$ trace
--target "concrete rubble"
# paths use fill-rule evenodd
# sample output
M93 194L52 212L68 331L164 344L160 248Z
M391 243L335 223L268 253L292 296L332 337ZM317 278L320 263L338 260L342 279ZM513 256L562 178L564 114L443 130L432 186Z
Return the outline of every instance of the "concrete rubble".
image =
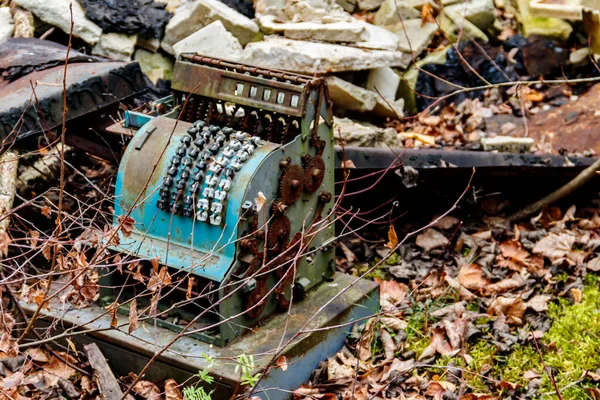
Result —
M0 7L0 43L4 42L12 37L14 30L14 25L13 21L9 7Z
M200 28L205 26L219 19L228 31L232 34L244 45L258 38L259 30L258 24L245 16L234 10L217 0L192 0L182 2L175 12L172 18L166 26L165 36L162 42L162 48L170 54L174 54L173 45L194 33Z
M71 31L71 27L70 6L72 5L73 22L73 36L79 38L92 45L98 42L102 33L102 29L98 26L86 18L85 13L82 7L78 2L69 0L13 0L13 3L31 12L39 19L49 24L57 27L67 34Z
M142 34L128 35L104 31L86 17L86 11L76 0L12 0L14 4L36 16L36 37L40 21L68 33L70 29L69 3L73 3L73 35L89 45L88 53L116 60L137 60L151 81L170 80L175 56L189 52L232 61L327 78L336 115L346 116L353 112L357 118L378 121L391 120L418 112L415 90L421 67L428 64L444 64L450 42L465 41L472 37L484 43L501 30L501 12L514 12L525 37L535 34L565 42L574 30L570 23L558 18L542 18L529 15L529 0L461 0L291 0L253 0L253 12L238 8L240 12L218 0L155 0L156 6L171 16L162 34L150 37ZM10 7L0 7L0 43L15 35ZM340 119L335 122L345 128L359 129L361 135L389 135L391 130L379 131L373 126ZM588 48L583 48L571 53L571 65L581 65L589 62ZM488 140L487 147L500 146L496 140ZM368 143L368 139L360 138L357 142ZM396 141L395 134L389 140Z

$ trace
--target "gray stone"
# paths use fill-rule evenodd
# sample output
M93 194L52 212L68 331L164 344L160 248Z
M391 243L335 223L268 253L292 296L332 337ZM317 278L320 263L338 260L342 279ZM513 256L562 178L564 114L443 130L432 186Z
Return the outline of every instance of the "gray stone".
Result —
M493 0L473 0L452 5L445 7L444 10L453 20L459 26L463 19L465 18L481 30L485 31L492 26L496 17L496 9Z
M107 34L102 34L98 42L92 49L92 54L108 58L113 60L126 61L130 61L137 41L137 35L129 35L113 33L109 33Z
M569 61L572 65L577 66L581 66L586 64L590 62L590 58L591 52L589 47L585 47L571 52L569 56Z
M264 15L258 18L258 22L261 28L261 31L267 34L282 34L289 39L304 40L313 40L331 42L358 42L366 40L369 36L366 31L364 23L359 21L345 22L337 22L325 24L317 22L281 23L275 22L276 17L271 15Z
M176 55L183 53L195 53L211 57L215 57L237 62L242 58L242 54L243 48L237 39L229 32L225 28L222 22L218 20L201 29L189 36L173 45L173 49Z
M426 56L422 59L416 62L416 65L412 65L403 75L399 87L397 96L404 99L405 109L410 115L417 113L417 103L415 91L415 88L419 74L419 68L427 64L445 64L447 51L451 47L448 47L443 50L431 53Z
M412 53L415 57L425 50L431 41L434 35L438 30L437 24L432 22L427 22L423 25L421 19L414 19L412 20L407 20L395 25L386 27L387 29L395 33L399 41L398 46L398 50L409 53Z
M368 11L376 9L382 5L383 1L384 0L358 0L357 3L359 9Z
M342 7L333 0L257 0L255 3L255 8L257 15L270 15L275 16L278 22L318 22L322 23L349 22L353 20L352 16L345 11Z
M371 70L368 76L366 87L367 90L377 93L384 97L387 100L391 102L395 101L397 92L401 78L391 67L382 67Z
M247 63L259 66L310 74L316 73L321 74L336 72L372 69L387 66L392 66L405 68L410 61L410 56L402 52L377 50L366 51L361 49L333 44L297 41L276 37L267 37L265 41L249 43L244 50L244 58Z
M13 21L9 7L0 7L0 43L4 42L12 37L14 30L14 26Z
M373 21L375 25L382 26L396 25L401 22L399 16L400 15L403 21L411 19L419 19L422 13L413 6L402 0L384 0L379 9L376 13Z
M345 110L365 112L373 110L377 103L377 94L334 76L327 77L330 99L334 102L334 107Z
M334 117L334 140L338 143L342 142L346 145L350 146L367 147L401 147L401 143L398 139L396 130L392 128L381 128L367 123L354 121L348 118L340 118Z
M70 5L72 3L73 20L74 24L73 29L73 36L81 39L90 44L94 44L98 42L102 33L102 29L98 26L86 18L85 13L79 2L70 0L13 0L13 3L32 12L37 17L43 21L60 29L69 34L71 28Z
M174 55L173 45L207 25L215 21L220 20L226 29L230 32L239 40L242 45L260 38L259 28L256 23L240 13L217 0L191 0L186 2L182 2L176 10L172 18L166 26L165 35L162 44L164 50ZM219 44L215 43L215 48L220 48Z
M534 138L518 138L507 136L497 136L492 138L481 138L481 144L484 151L494 151L515 153L519 153L528 152L534 144Z
M377 98L377 103L372 112L372 113L381 117L395 119L404 117L404 99L401 98L397 100L392 101L385 99L378 95Z
M356 0L336 0L336 3L342 7L346 12L350 13L354 13L356 9Z
M384 28L364 22L361 22L365 28L366 38L364 41L355 43L352 45L354 46L366 49L385 50L395 51L398 50L399 40L395 34Z
M172 79L172 75L174 64L174 62L172 58L157 52L152 52L142 49L138 49L134 54L134 60L138 61L142 70L150 80L156 84L159 79L170 80Z
M437 19L441 29L445 34L446 37L452 42L456 42L460 38L461 41L465 41L470 39L470 37L486 42L490 40L488 37L482 30L465 18L463 14L456 10L450 10L450 12L445 11L440 14Z

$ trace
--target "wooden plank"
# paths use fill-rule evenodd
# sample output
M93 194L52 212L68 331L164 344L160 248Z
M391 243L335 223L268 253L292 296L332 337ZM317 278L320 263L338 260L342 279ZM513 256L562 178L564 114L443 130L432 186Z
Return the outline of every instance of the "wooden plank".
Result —
M99 389L105 400L120 400L123 396L119 383L113 374L103 354L95 343L93 343L83 346L88 357L89 363L94 370L94 374L97 378L99 383Z

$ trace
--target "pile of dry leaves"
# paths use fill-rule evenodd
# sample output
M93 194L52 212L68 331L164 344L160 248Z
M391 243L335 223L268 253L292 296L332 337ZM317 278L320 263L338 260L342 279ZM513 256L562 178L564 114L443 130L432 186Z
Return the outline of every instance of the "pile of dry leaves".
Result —
M574 205L563 213L557 208L548 209L529 221L510 226L503 218L495 217L466 223L449 215L417 236L414 242L402 244L396 253L381 245L369 247L363 240L351 239L343 243L344 257L338 261L338 268L360 274L377 264L378 259L367 261L367 255L375 253L385 261L371 274L380 283L381 313L355 329L343 350L320 366L309 382L295 392L295 398L332 399L533 399L545 394L556 399L553 375L570 373L543 363L544 357L559 356L566 360L570 357L560 343L545 340L553 324L548 309L582 303L587 284L597 288L599 280L592 278L600 269L600 202L577 212ZM586 370L559 390L582 389L560 398L597 398L600 358L592 355L589 363L582 361L578 368L595 366L594 370ZM589 315L592 327L597 326L600 300L595 299ZM572 336L567 343L583 343L590 338Z

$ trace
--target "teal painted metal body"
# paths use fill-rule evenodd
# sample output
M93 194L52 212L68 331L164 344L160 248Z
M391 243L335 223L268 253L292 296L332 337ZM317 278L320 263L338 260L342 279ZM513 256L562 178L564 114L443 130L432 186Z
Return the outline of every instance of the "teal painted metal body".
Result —
M215 320L206 324L217 327L204 340L223 346L251 329L262 319L289 306L293 287L296 300L334 273L333 249L334 229L330 213L334 188L332 115L325 80L267 70L184 54L176 64L173 81L174 97L157 103L172 105L171 111L158 116L154 111L147 118L129 112L130 123L141 125L125 151L117 175L114 226L119 228L125 215L134 220L133 232L119 231L120 243L111 247L144 260L158 259L161 264L201 278L197 285L208 285L219 307L203 304L196 312L208 309ZM257 205L256 198L266 199L262 208ZM266 273L256 274L267 265ZM205 290L198 286L196 294Z

